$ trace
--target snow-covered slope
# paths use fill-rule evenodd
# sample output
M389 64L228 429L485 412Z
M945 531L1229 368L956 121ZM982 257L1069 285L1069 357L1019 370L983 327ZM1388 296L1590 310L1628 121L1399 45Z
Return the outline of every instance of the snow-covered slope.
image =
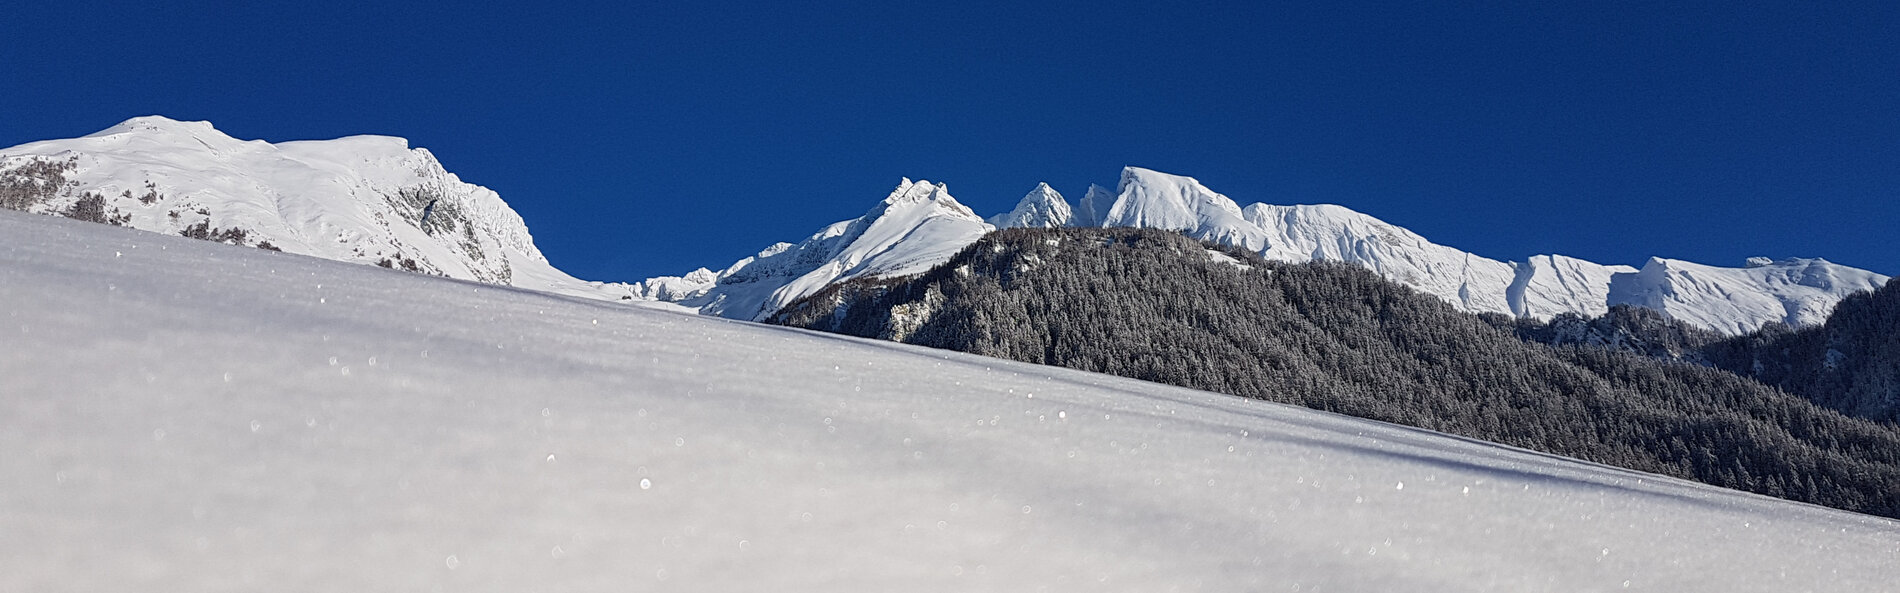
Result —
M594 302L0 211L0 383L0 591L747 590L1432 591L1888 591L1899 576L1900 528L1892 522L1329 414L1123 379L897 345Z
M1360 264L1388 278L1443 298L1466 311L1516 313L1510 306L1507 290L1515 277L1514 266L1433 243L1412 232L1340 206L1326 205L1272 206L1255 203L1245 208L1246 221L1261 229L1268 247L1256 250L1269 259L1292 262L1339 261Z
M701 270L682 277L659 277L635 284L633 290L643 298L672 302L701 313L745 320L761 319L792 302L832 284L865 276L900 276L927 271L995 228L955 200L943 184L904 179L892 193L860 218L831 224L798 244L778 243L717 273Z
M1887 282L1889 277L1817 259L1788 259L1775 262L1755 257L1746 268L1725 268L1652 257L1639 272L1617 275L1611 282L1609 299L1614 303L1624 303L1656 309L1673 318L1733 335L1752 331L1771 321L1798 327L1822 324L1842 298L1855 292L1876 290Z
M1606 266L1559 255L1534 256L1525 262L1499 261L1434 243L1411 231L1337 205L1276 206L1256 203L1244 208L1248 220L1266 231L1270 247L1261 253L1266 258L1289 262L1338 261L1359 264L1388 278L1437 296L1468 312L1490 312L1543 319L1566 312L1595 316L1603 314L1611 303L1606 300L1611 275L1636 271L1628 266Z
M1024 196L1012 211L994 216L988 219L989 223L997 228L1052 228L1068 226L1073 218L1071 208L1063 197L1046 183L1039 183L1037 187Z
M1507 293L1512 312L1518 316L1547 319L1562 313L1575 313L1591 317L1604 315L1610 306L1624 304L1609 297L1609 286L1613 278L1635 272L1635 268L1623 265L1605 265L1560 255L1538 255L1521 262L1512 262L1517 275Z
M65 188L33 211L62 211L90 193L104 197L107 211L124 217L127 226L171 235L197 231L247 246L265 244L285 251L343 261L386 265L462 279L614 299L628 291L576 279L552 267L535 246L522 218L494 192L448 173L427 149L411 148L405 139L385 136L355 136L331 140L270 143L234 139L205 122L183 122L157 116L138 117L82 138L40 141L0 150L0 172L35 160L60 164ZM425 227L422 218L429 203L436 203Z

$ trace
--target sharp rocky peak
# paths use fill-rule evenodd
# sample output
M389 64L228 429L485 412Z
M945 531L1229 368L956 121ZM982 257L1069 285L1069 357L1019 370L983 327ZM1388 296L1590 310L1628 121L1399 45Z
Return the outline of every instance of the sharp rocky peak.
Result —
M1039 184L1021 199L1012 211L998 215L989 219L990 223L999 228L1052 228L1069 226L1074 218L1073 211L1061 194L1045 182Z
M943 211L952 215L981 220L973 211L956 200L950 193L946 184L920 180L913 181L906 176L889 195L863 217L868 220L879 218L894 210L906 210L913 205L924 205Z

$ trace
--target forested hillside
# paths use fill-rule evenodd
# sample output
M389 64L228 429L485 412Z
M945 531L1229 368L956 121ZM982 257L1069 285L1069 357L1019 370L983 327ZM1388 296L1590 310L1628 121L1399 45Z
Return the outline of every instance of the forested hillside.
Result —
M1849 295L1833 312L1824 325L1796 330L1782 323L1771 323L1750 334L1729 338L1666 317L1648 308L1620 305L1593 319L1565 313L1547 322L1481 313L1480 318L1525 340L1549 345L1596 348L1717 367L1768 384L1845 414L1890 424L1900 419L1900 284L1890 281L1878 291Z
M1824 325L1797 330L1780 325L1770 325L1759 332L1715 343L1705 349L1712 364L1778 387L1844 413L1891 423L1900 420L1900 281L1891 281L1875 292L1855 294L1842 301Z
M1086 370L1299 405L1484 439L1613 465L1873 514L1900 516L1900 430L1841 414L1723 370L1599 348L1532 344L1445 303L1347 264L1275 264L1238 250L1218 248L1163 231L1123 229L1008 230L993 233L927 274L901 280L862 280L833 287L781 310L773 322Z
M1570 313L1560 314L1547 321L1488 313L1480 314L1480 318L1494 326L1514 334L1525 341L1559 347L1570 346L1597 348L1634 354L1665 360L1709 364L1704 349L1724 339L1723 335L1672 319L1652 309L1629 305L1614 305L1602 316L1592 318Z

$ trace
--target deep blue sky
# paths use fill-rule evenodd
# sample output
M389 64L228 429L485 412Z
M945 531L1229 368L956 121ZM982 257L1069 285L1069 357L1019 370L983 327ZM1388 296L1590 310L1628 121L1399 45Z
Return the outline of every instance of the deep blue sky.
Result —
M89 133L140 114L210 121L232 136L276 141L374 133L408 137L465 179L495 189L523 215L554 264L586 279L625 280L725 265L777 240L797 241L827 223L861 215L904 176L948 182L954 195L986 216L1007 209L1040 180L1076 199L1089 182L1112 184L1124 164L1190 175L1243 203L1338 203L1415 230L1434 241L1507 260L1551 251L1607 263L1639 264L1650 254L1732 266L1748 256L1814 256L1897 275L1900 271L1900 2L1606 2L1433 3L1255 2L1159 7L1151 3L937 3L919 8L888 3L530 3L477 7L414 3L13 3L0 18L0 146Z

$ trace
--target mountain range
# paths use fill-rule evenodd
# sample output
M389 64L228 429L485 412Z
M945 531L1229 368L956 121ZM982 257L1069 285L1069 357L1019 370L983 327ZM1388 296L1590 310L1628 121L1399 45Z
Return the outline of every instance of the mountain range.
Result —
M1459 310L1543 320L1568 312L1594 318L1619 303L1644 307L1704 329L1737 336L1774 321L1800 328L1819 324L1847 295L1880 287L1888 276L1816 259L1751 258L1744 267L1720 267L1657 257L1638 267L1596 263L1551 253L1508 262L1461 251L1339 205L1244 206L1189 177L1126 166L1113 190L1093 185L1074 206L1048 184L1038 184L1011 211L984 218L954 199L945 184L906 179L863 215L826 226L798 243L776 243L730 265L625 284L583 281L554 268L536 248L524 222L496 193L451 174L428 151L397 137L373 136L275 143L234 139L205 122L185 122L147 115L81 138L39 141L0 150L0 205L351 262L375 264L456 278L607 300L629 300L737 319L763 320L791 302L853 278L913 275L937 266L994 229L1028 227L1134 227L1178 231L1190 237L1245 249L1273 262L1338 261L1352 263L1450 303Z
M309 583L405 575L409 582L523 584L623 578L625 568L723 589L789 582L842 558L876 557L806 584L915 583L953 563L948 589L969 589L964 567L1014 583L1101 584L1142 591L1180 584L1247 590L1291 583L1330 589L1605 589L1719 590L1791 577L1831 590L1881 590L1894 523L1680 482L1676 478L1886 517L1900 517L1900 341L1900 281L1816 259L1752 259L1736 269L1654 258L1635 268L1546 254L1507 262L1464 252L1338 205L1242 205L1191 178L1133 167L1074 203L1040 183L1009 211L981 217L938 182L906 179L863 214L723 267L623 284L583 281L554 268L501 196L452 174L428 151L384 135L283 143L236 140L205 123L145 116L85 137L0 149L0 207L103 224L0 211L0 299L19 322L0 362L8 393L0 419L15 512L1 514L0 589L150 589L156 581L225 589L286 557ZM128 560L142 571L94 571L87 550ZM756 320L892 341L859 340L708 317ZM500 517L471 532L458 517Z
M885 201L860 218L830 225L799 244L779 243L716 272L704 269L682 276L652 278L634 286L638 297L679 304L703 313L741 319L765 319L787 304L839 282L863 276L895 276L929 269L995 228L1122 227L1174 230L1196 239L1247 249L1273 262L1339 261L1356 264L1472 313L1495 313L1542 320L1567 312L1595 318L1618 304L1641 306L1705 329L1729 335L1745 334L1773 321L1799 327L1818 325L1844 296L1881 287L1887 276L1818 259L1751 258L1744 267L1728 268L1653 257L1641 267L1600 264L1561 255L1536 255L1517 262L1496 260L1435 243L1408 230L1338 205L1240 205L1191 178L1126 166L1114 191L1094 185L1074 208L1048 184L1039 184L1010 212L983 219L955 200L941 183L923 191L907 178ZM883 228L881 235L860 235L852 229Z

